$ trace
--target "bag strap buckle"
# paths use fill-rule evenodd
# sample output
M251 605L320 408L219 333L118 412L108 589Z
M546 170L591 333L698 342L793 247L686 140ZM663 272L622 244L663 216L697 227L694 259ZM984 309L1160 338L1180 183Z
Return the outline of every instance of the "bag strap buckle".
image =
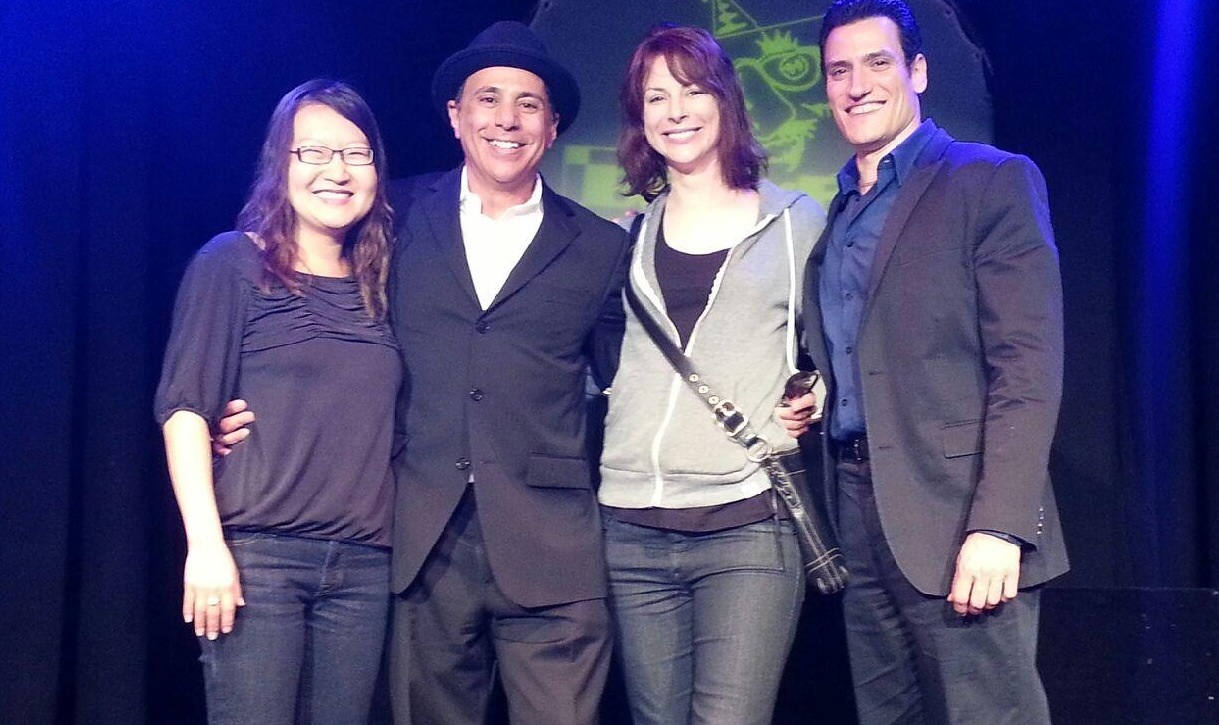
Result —
M721 400L712 407L717 423L728 437L739 440L742 435L747 433L749 426L749 420L743 413L739 411L730 400Z

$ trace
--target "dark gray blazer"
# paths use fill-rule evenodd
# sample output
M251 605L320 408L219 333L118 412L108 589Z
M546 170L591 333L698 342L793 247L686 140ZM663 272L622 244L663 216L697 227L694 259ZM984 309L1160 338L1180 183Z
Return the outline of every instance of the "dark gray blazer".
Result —
M957 142L938 128L898 194L876 253L857 347L876 501L886 539L906 577L925 595L948 594L959 548L968 530L988 529L1009 533L1035 546L1023 555L1020 586L1035 586L1068 570L1068 563L1047 465L1061 397L1063 344L1061 285L1044 180L1031 160L984 145ZM811 356L826 378L832 402L834 383L821 324L819 289L823 250L842 203L835 199L826 231L807 269L805 340ZM833 481L832 458L827 454L827 481Z
M625 231L545 187L543 194L544 219L537 234L490 308L483 312L477 300L462 241L458 211L460 171L452 171L429 184L414 184L407 198L394 199L401 221L391 272L389 308L406 371L397 417L403 447L395 459L396 492L392 586L399 593L410 585L445 528L473 474L473 489L488 556L498 586L512 601L529 608L606 596L606 579L599 515L585 448L585 366L590 357L615 363L623 322L620 293L629 252Z

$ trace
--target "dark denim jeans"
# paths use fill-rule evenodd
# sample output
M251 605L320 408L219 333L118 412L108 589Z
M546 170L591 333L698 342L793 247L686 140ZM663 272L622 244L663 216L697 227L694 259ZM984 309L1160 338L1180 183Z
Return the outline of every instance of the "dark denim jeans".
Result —
M923 725L1049 725L1050 719L1047 700L1036 666L1040 590L1022 590L1016 598L981 616L963 617L955 614L944 596L920 593L904 576L885 538L872 484L869 462L838 462L840 542L852 574L843 599L845 626L860 725Z
M797 541L791 523L772 520L710 533L692 534L640 527L603 516L611 592L610 602L631 710L636 725L690 723L770 724L783 668L794 637L805 587Z
M233 632L214 641L199 638L210 725L338 725L367 723L374 685L381 661L389 604L389 548L261 533L232 532L228 543L239 571L246 605L238 610Z

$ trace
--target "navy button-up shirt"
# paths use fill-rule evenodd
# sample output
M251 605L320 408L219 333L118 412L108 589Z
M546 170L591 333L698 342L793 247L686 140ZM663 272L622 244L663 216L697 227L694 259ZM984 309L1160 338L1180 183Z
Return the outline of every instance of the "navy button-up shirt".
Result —
M840 212L834 219L820 276L819 292L825 338L837 387L830 432L833 439L841 441L867 433L856 345L862 318L867 305L873 260L887 219L904 181L909 175L918 156L935 132L935 125L928 119L879 163L877 183L861 196L859 188L859 173L853 157L837 175L839 194L845 198Z

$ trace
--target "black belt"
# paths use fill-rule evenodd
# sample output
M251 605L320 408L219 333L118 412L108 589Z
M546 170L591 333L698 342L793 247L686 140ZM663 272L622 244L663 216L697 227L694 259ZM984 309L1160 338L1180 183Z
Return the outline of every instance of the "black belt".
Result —
M867 461L870 459L868 441L866 435L851 437L844 441L833 440L833 445L837 460L841 461L862 462Z

